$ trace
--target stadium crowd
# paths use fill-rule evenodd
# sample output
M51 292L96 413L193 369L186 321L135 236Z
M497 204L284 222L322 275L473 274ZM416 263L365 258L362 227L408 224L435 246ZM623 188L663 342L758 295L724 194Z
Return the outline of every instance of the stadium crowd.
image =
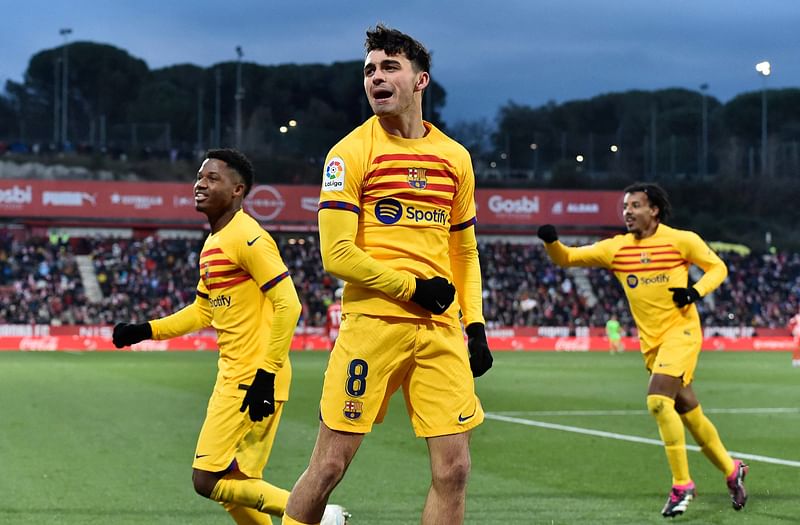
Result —
M166 315L193 301L197 282L197 259L203 240L148 238L140 239L54 239L29 237L22 241L0 230L0 320L10 324L112 324L116 319L125 318L137 322ZM622 288L609 271L597 269L566 270L551 264L540 244L524 244L502 240L481 240L479 246L484 285L484 313L489 327L512 326L602 326L611 314L616 314L623 326L633 326ZM715 293L698 304L705 326L784 327L800 307L800 253L787 253L742 255L731 252L720 253L729 267L729 277ZM327 307L333 300L338 281L323 270L315 237L286 237L276 239L304 306L300 322L304 326L324 326ZM78 265L78 254L89 256L101 292L100 297L90 298Z

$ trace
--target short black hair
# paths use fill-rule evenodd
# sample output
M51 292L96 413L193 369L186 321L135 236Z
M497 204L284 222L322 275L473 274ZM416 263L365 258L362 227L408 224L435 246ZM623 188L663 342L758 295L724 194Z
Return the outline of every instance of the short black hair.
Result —
M657 207L659 211L657 218L662 222L667 220L671 214L672 208L666 191L658 183L650 183L636 182L626 187L623 191L625 193L642 192L646 194L651 205Z
M245 185L244 198L248 195L254 183L254 169L248 158L241 152L235 149L225 148L219 149L211 149L206 152L205 159L216 159L224 162L241 176Z
M430 72L431 62L431 55L424 45L410 36L395 29L388 28L382 24L378 24L374 29L367 30L366 35L365 48L367 53L376 50L382 50L388 55L392 56L402 54L409 59L415 71Z

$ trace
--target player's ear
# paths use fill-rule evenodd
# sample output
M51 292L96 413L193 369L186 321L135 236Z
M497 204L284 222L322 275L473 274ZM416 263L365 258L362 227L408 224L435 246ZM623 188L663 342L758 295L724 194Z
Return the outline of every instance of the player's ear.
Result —
M430 76L428 72L422 71L424 72L420 72L415 85L415 91L422 91L427 88L430 82Z

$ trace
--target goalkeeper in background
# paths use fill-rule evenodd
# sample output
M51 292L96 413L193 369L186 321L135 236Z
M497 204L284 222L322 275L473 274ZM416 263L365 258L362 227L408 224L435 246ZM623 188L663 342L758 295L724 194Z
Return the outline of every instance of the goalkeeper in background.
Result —
M621 326L616 315L612 314L605 326L606 333L609 343L609 350L610 354L623 352L622 335Z
M695 233L671 228L664 223L672 210L666 193L658 184L638 183L625 188L622 214L628 233L582 247L568 247L558 241L556 229L551 225L541 226L537 232L551 258L559 266L592 266L610 269L623 286L638 329L642 354L650 377L646 404L659 429L672 475L672 487L662 513L666 518L682 514L696 494L695 484L690 475L686 450L684 429L688 428L704 454L724 475L734 510L744 508L747 496L743 482L749 468L741 461L732 459L722 442L714 425L704 414L692 387L692 380L701 349L702 335L701 323L695 303L720 285L728 275L726 265ZM704 271L702 278L693 285L689 282L688 270L693 263Z
M254 173L250 160L234 149L208 150L194 184L195 208L207 216L211 231L200 253L198 285L194 302L172 315L140 324L119 323L113 329L113 343L118 349L148 339L162 340L187 334L212 325L216 330L219 349L218 374L198 440L193 463L193 486L199 494L221 503L239 525L265 525L273 523L268 515L283 515L289 492L264 481L262 477L273 443L285 402L288 398L291 370L288 354L292 337L301 309L294 285L273 239L256 221L242 210L242 203L253 185ZM341 507L331 506L329 514L341 511Z
M474 176L469 155L465 148L422 119L422 96L430 81L430 55L423 45L404 33L379 25L367 33L363 80L368 101L376 114L331 148L323 174L318 216L321 254L325 270L345 281L341 327L326 369L321 402L319 431L309 466L294 486L283 519L283 524L318 524L327 499L346 472L366 433L385 416L390 398L401 386L415 435L426 439L430 458L431 484L422 513L422 523L462 524L470 465L469 440L472 429L483 422L484 412L474 390L474 379L487 371L493 362L486 340L482 310L481 279L475 230ZM469 341L465 346L461 324L465 326Z

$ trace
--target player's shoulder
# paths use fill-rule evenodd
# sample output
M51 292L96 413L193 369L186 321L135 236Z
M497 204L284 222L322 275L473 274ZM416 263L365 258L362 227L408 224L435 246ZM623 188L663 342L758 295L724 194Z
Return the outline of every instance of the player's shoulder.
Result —
M255 238L271 238L269 234L259 223L256 219L243 210L239 210L235 215L231 224L232 228L226 228L225 233L225 241L231 243L237 243L250 241Z
M680 242L703 242L701 237L693 231L672 227L662 223L658 227L657 233L662 236L673 239Z
M434 141L438 142L437 147L448 149L448 157L453 158L451 157L461 158L465 160L470 160L470 154L466 147L445 133L434 125L426 122L426 124L429 128L429 138Z

